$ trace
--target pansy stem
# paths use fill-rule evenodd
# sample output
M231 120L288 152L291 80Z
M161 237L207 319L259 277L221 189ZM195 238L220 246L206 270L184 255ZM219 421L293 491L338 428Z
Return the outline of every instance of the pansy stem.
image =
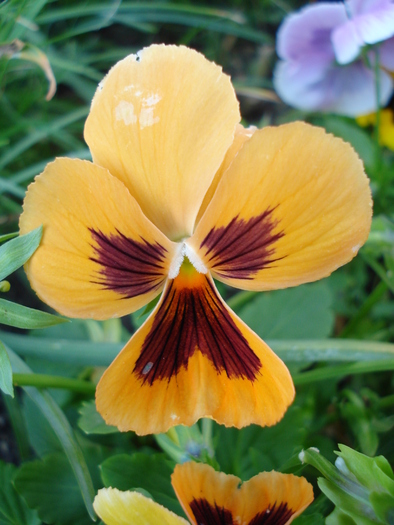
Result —
M59 376L48 375L44 374L33 374L13 373L13 382L15 386L33 386L39 388L57 388L66 389L75 392L85 394L94 394L96 386L92 382Z
M377 47L375 50L375 61L374 65L375 79L375 86L376 108L376 118L374 134L375 138L376 149L375 150L376 154L375 165L377 173L381 173L381 157L380 134L380 118L381 114L380 99L380 72L379 55L379 51Z
M203 442L207 451L209 455L213 455L214 453L214 448L212 443L212 439L213 423L212 419L204 418L202 421L202 432Z
M307 340L266 340L267 344L286 362L342 361L374 361L394 358L394 344L385 342L344 339ZM79 364L93 366L108 366L122 348L123 343L94 343L89 341L40 338L0 331L0 339L21 356L29 356L40 357L55 362Z
M295 386L321 381L328 379L339 378L348 375L394 370L394 359L387 360L368 362L361 362L330 366L325 366L309 371L292 375Z

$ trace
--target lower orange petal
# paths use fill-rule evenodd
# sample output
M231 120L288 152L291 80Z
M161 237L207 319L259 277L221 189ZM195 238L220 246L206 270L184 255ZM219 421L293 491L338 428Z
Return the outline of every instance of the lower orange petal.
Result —
M261 425L273 425L281 418L294 397L294 387L287 368L268 346L235 315L220 298L210 275L201 274L184 265L176 278L168 281L160 301L152 315L136 333L102 377L96 392L97 408L108 424L115 425L122 431L133 430L139 434L166 432L171 427L178 424L192 425L201 417L210 417L227 426L241 427L254 423Z
M289 525L313 500L313 488L304 478L276 472L263 472L243 483L239 478L216 471L210 466L199 463L190 462L181 465L177 465L172 476L172 484L176 494L189 520L195 525L203 523L224 523L228 525L233 525L241 523L245 525Z

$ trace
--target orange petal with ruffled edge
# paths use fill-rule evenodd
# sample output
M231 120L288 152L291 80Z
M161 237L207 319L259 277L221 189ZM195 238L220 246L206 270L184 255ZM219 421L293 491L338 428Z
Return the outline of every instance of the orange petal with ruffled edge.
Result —
M106 525L189 525L187 521L152 500L137 492L125 491L124 492L114 488L106 488L98 491L93 504L94 509L98 515Z
M125 315L145 305L162 291L175 247L143 214L138 204L121 181L115 178L106 170L89 162L75 159L60 158L47 165L43 173L29 186L20 220L20 233L24 234L43 224L43 236L40 246L24 267L33 288L41 299L64 315L75 317L103 319Z
M191 235L199 208L216 172L233 140L235 128L240 119L238 103L229 77L223 73L220 67L209 61L200 53L182 46L151 45L136 55L131 55L115 65L100 84L92 103L92 107L85 126L85 139L88 144L95 162L109 169L112 174L122 180L139 203L146 216L173 241Z
M323 278L353 258L367 238L371 223L372 205L370 188L361 161L350 145L319 128L299 122L257 131L243 146L221 179L214 195L193 236L186 241L188 245L211 271L214 277L232 286L249 290L268 290L289 287Z
M208 465L190 462L181 465L177 465L172 476L172 483L177 496L189 520L195 525L203 523L224 523L228 525L235 525L241 523L245 525L257 525L262 524L289 525L313 500L313 488L304 478L276 472L263 472L241 484L241 480L237 477L218 472Z
M291 377L285 365L260 338L245 325L226 305L219 295L210 275L199 273L190 265L184 263L177 277L168 281L160 301L155 310L144 324L135 334L101 378L96 390L96 407L108 424L117 426L121 431L134 430L138 435L165 432L171 427L178 424L191 425L203 417L209 417L226 426L242 427L254 423L261 425L272 425L279 421L294 398L294 389Z

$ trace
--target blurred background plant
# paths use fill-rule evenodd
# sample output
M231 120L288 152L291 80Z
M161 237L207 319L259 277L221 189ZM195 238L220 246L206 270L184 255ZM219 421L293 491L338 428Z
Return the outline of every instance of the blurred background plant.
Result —
M182 514L169 481L175 463L192 457L245 479L261 471L273 469L305 475L315 486L315 503L293 523L319 525L331 514L329 524L349 523L326 490L318 488L316 470L299 462L298 455L303 448L317 447L322 457L334 462L338 442L369 456L382 455L392 464L394 460L393 426L394 312L394 154L391 142L385 139L393 121L390 100L384 112L360 119L325 112L292 108L281 102L273 87L276 35L282 20L307 2L296 0L215 0L205 3L182 0L151 2L111 0L6 0L0 3L0 300L0 458L0 524L88 524L93 513L90 501L99 487L112 486L122 489L139 488L173 511ZM350 142L363 160L373 189L375 218L368 242L355 260L323 281L291 289L259 294L232 291L218 285L228 303L285 361L292 371L297 390L296 400L282 421L272 428L227 429L206 420L190 429L179 427L162 436L139 438L105 425L93 406L94 389L103 367L108 365L134 330L141 325L148 312L138 312L121 320L66 322L47 309L32 292L21 266L38 245L41 233L13 239L26 187L54 156L91 157L83 138L83 127L96 86L115 61L150 44L159 42L183 44L196 48L231 75L239 97L244 123L260 127L301 119L323 127ZM394 523L388 512L376 523ZM393 493L383 500L390 511Z

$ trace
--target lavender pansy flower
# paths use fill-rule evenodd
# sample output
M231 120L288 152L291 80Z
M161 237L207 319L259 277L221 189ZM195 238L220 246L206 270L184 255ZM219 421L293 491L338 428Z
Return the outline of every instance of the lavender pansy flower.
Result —
M365 57L358 58L362 47L366 44L373 44L386 40L380 47L380 104L384 105L388 101L393 89L393 81L389 73L383 69L394 70L394 38L390 38L394 33L394 3L388 0L349 0L346 4L342 2L313 4L287 17L279 29L277 39L277 51L280 58L274 73L274 85L280 97L290 105L305 110L329 111L350 116L354 116L374 111L376 107L374 60L376 56L373 51L368 52L369 65L365 62Z

